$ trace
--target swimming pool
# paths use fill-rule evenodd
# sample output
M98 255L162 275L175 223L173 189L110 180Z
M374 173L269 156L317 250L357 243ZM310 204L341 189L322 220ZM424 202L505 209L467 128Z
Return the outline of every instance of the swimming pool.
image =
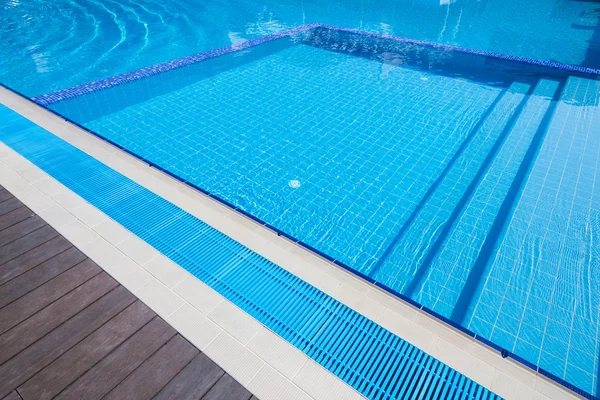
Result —
M598 394L600 303L596 293L600 283L596 239L598 232L598 155L600 151L600 85L593 73L553 62L598 69L598 8L593 2L563 1L499 2L404 2L385 5L328 3L249 2L200 5L194 2L51 2L4 0L2 18L0 48L0 81L31 96L234 43L228 51L215 51L129 75L35 99L173 175L222 200L328 258L503 349L534 368L541 368L584 392ZM519 60L366 34L367 30L552 62L535 66ZM357 31L320 26L249 43L244 40L314 21L361 29ZM39 14L64 21L48 28ZM68 36L60 35L68 24Z
M36 100L172 175L208 193L343 266L492 343L535 369L541 368L584 392L596 393L599 349L597 288L600 282L594 243L597 232L597 190L595 185L600 149L600 83L594 70L457 49L326 26L310 25L238 46L211 52L36 98Z
M0 0L0 82L28 95L33 96L103 78L157 63L229 45L284 29L315 22L501 53L591 67L600 67L600 31L598 23L600 12L596 2L571 0L378 0L327 1L305 0L224 0L205 2L190 0L177 1L134 0Z

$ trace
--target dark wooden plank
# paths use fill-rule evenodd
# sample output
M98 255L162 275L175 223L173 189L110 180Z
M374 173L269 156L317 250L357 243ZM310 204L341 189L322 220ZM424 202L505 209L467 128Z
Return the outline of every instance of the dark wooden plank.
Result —
M10 193L10 192L3 188L1 189L0 190L0 202L3 202L9 199L14 196Z
M155 316L154 312L138 300L93 333L42 370L17 389L24 400L42 400L51 399L122 343L151 320Z
M53 228L46 224L45 226L30 233L4 246L0 247L0 265L4 264L13 259L42 244L59 235Z
M120 399L145 399L154 396L158 399L249 399L251 395L205 355L201 353L151 310L115 281L0 185L0 397L7 396L4 400L57 399L98 399L106 397Z
M14 210L1 216L0 217L0 230L3 230L9 227L26 219L35 215L31 210L24 206L22 206Z
M17 387L71 348L135 301L135 297L123 287L119 286L89 306L69 320L0 366L0 396L8 394L13 388Z
M12 197L2 202L0 202L0 216L1 216L23 206L23 203L16 198Z
M3 400L22 400L22 399L17 392L18 391L12 391L12 392L2 399Z
M154 319L77 380L55 398L58 400L78 399L85 400L97 400L102 398L137 368L176 334L175 330L159 317L155 317Z
M46 225L46 222L36 215L22 221L4 230L0 231L0 246L3 246L20 238Z
M12 280L0 286L0 309L17 299L33 290L86 259L85 255L74 247L72 247Z
M88 259L87 260L68 270L31 292L6 306L0 310L0 333L4 332L20 323L57 300L64 296L95 276L101 273L101 269L94 263ZM82 291L87 290L91 287L99 287L98 291L105 290L105 293L109 290L117 286L117 282L102 272L103 276L99 278L99 282L95 281L62 300L58 306L51 307L56 314L64 310L69 315L69 308L66 302L70 301ZM0 353L0 361L3 357ZM79 302L84 301L80 298ZM58 309L59 306L64 309Z
M141 365L130 375L106 396L104 400L145 399L150 399L155 395L176 375L200 352L180 335L176 335L164 346Z
M0 284L3 284L29 270L37 266L41 263L73 246L68 240L61 236L57 236L49 241L23 254L0 266Z
M230 376L226 374L220 379L202 399L205 400L220 400L224 399L233 400L249 400L252 394Z
M1 364L53 330L85 308L112 290L118 285L107 274L102 273L41 311L32 316L13 328L0 336L0 347L3 351L0 355L0 364Z
M155 400L177 399L180 400L194 400L202 398L224 374L224 371L204 354L199 354L163 388L155 398Z

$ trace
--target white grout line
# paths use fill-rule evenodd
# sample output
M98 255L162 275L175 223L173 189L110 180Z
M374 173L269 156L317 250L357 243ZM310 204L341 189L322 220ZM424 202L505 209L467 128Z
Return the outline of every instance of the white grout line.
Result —
M506 398L553 398L576 399L582 398L510 359L502 359L498 353L470 337L299 246L216 201L160 172L38 106L0 87L0 102L59 137L191 214L372 320L468 377ZM0 175L10 191L13 185L24 197L14 192L26 205L28 200L38 214L58 203L82 224L94 232L88 233L79 225L66 228L72 232L78 229L83 235L71 235L75 245L86 247L91 258L104 268L101 262L108 257L106 249L111 246L130 267L120 270L121 263L106 264L106 270L125 286L146 301L160 309L158 313L189 339L198 336L200 327L215 326L228 333L223 341L232 340L277 371L282 377L289 380L291 366L287 366L263 348L264 352L256 348L262 330L250 327L260 325L251 317L111 219L98 217L99 211L84 201L85 206L66 193L74 194L52 178L35 173L35 166L2 144L0 148ZM350 390L348 396L361 396L337 377L316 364L321 371L322 383L333 378ZM37 198L41 192L53 195L51 200L33 200L34 190ZM205 318L198 321L187 321L188 313L190 319L201 314ZM155 287L165 296L164 302L153 292ZM227 370L230 360L224 355L222 367ZM55 221L58 231L69 225ZM26 178L31 178L29 189L23 189ZM290 352L300 352L284 340ZM98 223L93 226L85 225L84 220ZM265 395L276 392L265 389ZM58 216L54 220L69 221ZM246 315L255 325L240 315ZM305 386L306 393L313 393ZM266 370L260 374L272 374Z

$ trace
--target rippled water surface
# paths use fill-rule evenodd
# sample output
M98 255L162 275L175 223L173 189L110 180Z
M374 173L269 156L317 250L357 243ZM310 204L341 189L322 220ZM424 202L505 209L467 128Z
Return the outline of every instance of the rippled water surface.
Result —
M600 4L593 1L563 0L341 0L328 1L306 0L164 0L0 0L0 81L31 96L105 77L172 59L228 45L283 29L311 22L318 22L467 47L586 66L600 66L600 31L598 27Z

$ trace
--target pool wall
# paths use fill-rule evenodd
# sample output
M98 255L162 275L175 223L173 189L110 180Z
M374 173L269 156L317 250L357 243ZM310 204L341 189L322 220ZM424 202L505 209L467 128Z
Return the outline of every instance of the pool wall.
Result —
M84 95L124 84L208 60L249 49L276 40L284 38L292 38L297 35L308 34L314 29L327 30L332 34L351 34L404 45L417 45L447 51L484 57L554 70L569 74L580 74L591 78L600 76L600 69L596 69L566 64L514 56L447 45L367 32L353 29L343 28L314 23L249 40L238 44L213 50L128 72L115 76L38 96L32 98L35 102L43 106L47 106Z

